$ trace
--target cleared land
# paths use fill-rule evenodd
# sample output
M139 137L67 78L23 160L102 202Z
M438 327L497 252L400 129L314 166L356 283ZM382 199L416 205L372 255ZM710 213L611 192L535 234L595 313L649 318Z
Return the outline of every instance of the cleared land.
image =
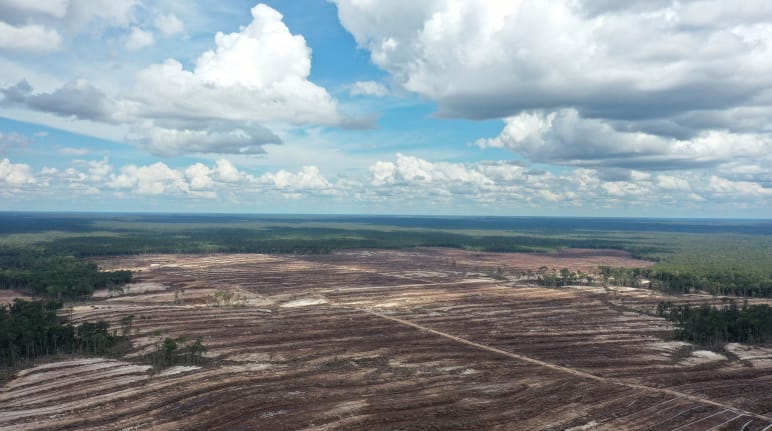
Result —
M720 303L721 298L693 295L670 298L642 289L579 286L555 289L529 286L521 280L523 273L543 266L589 272L598 265L641 266L646 264L618 251L578 250L542 255L483 253L441 249L414 249L405 251L357 250L318 256L220 255L202 256L157 255L103 260L102 266L138 270L136 282L121 295L100 292L97 299L65 310L75 322L108 319L117 328L122 317L134 315L131 351L126 359L72 358L21 371L0 390L0 428L27 430L61 429L384 430L565 429L580 430L650 429L655 430L763 430L772 427L772 348L730 345L720 353L669 340L669 322L647 314L661 301ZM162 337L204 337L211 363L203 367L174 367L155 374L135 358L152 349ZM226 302L221 292L232 293Z
M26 293L13 290L6 290L0 289L0 305L5 304L9 304L13 302L16 298L20 299L31 300L32 298Z

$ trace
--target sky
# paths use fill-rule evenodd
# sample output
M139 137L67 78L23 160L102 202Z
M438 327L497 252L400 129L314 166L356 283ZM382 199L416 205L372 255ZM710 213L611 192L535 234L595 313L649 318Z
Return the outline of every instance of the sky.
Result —
M755 218L772 218L772 3L767 0L626 0L302 0L208 2L187 0L0 0L0 210L282 213Z

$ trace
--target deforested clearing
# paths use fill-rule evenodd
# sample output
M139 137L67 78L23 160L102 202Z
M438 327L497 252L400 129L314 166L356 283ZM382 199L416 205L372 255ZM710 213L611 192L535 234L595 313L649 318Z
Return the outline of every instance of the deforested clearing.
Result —
M130 351L122 358L67 358L21 370L5 382L0 393L0 429L29 430L77 429L102 430L128 429L185 430L280 429L337 430L362 429L518 430L723 429L763 430L772 424L772 360L769 347L728 344L720 353L670 339L672 323L651 313L660 301L717 303L721 299L706 294L671 298L647 289L588 286L545 287L534 285L525 273L543 267L590 272L600 265L636 267L648 265L620 251L572 250L550 254L494 253L428 248L403 250L345 250L319 256L259 255L149 255L104 259L102 265L135 270L135 281L121 292L111 292L65 310L75 323L105 319L115 328L125 316L133 316ZM176 366L159 371L137 360L164 337L204 340L207 362L198 366Z

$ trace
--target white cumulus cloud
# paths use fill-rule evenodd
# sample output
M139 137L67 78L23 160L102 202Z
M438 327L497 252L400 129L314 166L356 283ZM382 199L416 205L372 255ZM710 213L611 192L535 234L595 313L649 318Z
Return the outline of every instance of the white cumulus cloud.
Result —
M127 28L136 21L135 10L138 6L142 4L140 0L123 0L119 1L111 0L69 0L65 17L63 19L63 24L66 30L71 33L78 33L86 31L90 31L94 34L101 34L105 28Z
M141 195L155 195L185 193L189 192L190 186L182 172L172 169L161 161L148 166L142 166L130 165L123 167L117 175L113 175L107 185L116 189L127 189Z
M719 177L714 175L710 177L708 185L708 190L720 195L749 196L768 196L772 195L772 188L766 188L759 184L754 182L742 181L734 181L724 178Z
M284 23L282 15L266 5L260 4L251 9L252 22L238 32L215 34L215 48L201 53L190 71L173 58L139 71L134 92L129 98L136 107L132 113L147 120L135 124L129 139L157 155L173 155L187 153L222 153L253 154L262 153L262 145L279 143L280 139L260 123L288 123L295 126L311 124L344 125L351 121L339 113L336 102L325 89L309 81L311 66L311 51L302 35L293 35Z
M0 160L0 184L13 187L16 186L20 186L28 184L34 184L37 182L30 166L26 164L19 164L11 163L9 159L5 158L5 159Z
M0 50L26 52L46 52L55 51L61 49L62 39L59 33L55 30L39 25L33 24L16 27L4 22L0 21Z
M271 129L286 129L316 125L355 127L363 126L365 120L353 119L339 112L337 101L322 87L310 81L311 51L302 35L292 34L277 11L262 3L251 9L252 22L233 33L216 32L212 48L201 53L189 67L173 58L141 68L134 76L134 85L129 88L110 88L101 77L93 82L80 78L41 91L24 79L0 89L0 103L9 107L40 111L69 119L88 120L111 125L116 130L129 131L123 138L155 155L167 157L185 154L261 154L266 144L279 144L282 140ZM119 28L115 41L122 41L128 50L139 50L155 44L155 37L147 25L153 25L165 37L183 31L181 20L171 13L145 17L137 11L138 1L110 2L103 0L69 0L64 16L56 22L63 28L88 28L93 36L108 28ZM0 22L0 37L5 27L16 28ZM18 47L14 36L8 46Z
M153 33L145 30L143 30L138 27L132 27L130 32L127 37L125 44L126 48L130 51L134 51L139 50L152 45L155 43L155 39Z
M211 177L212 171L209 167L201 163L197 163L185 169L185 177L189 180L191 189L207 189L212 187L214 183Z
M280 189L298 190L309 189L328 189L332 187L330 183L321 173L317 166L304 166L299 172L294 173L283 170L273 173L267 173L260 177L262 183L271 184Z
M349 90L350 94L355 96L359 95L363 95L381 97L388 95L388 89L383 84L373 81L357 81L349 86Z
M183 154L206 153L259 154L264 153L263 146L270 143L277 144L281 142L280 138L267 129L259 125L239 122L191 122L185 121L164 127L156 124L151 119L137 123L127 137L127 141L140 146L152 154L160 156L174 156Z
M164 15L159 15L155 18L154 23L155 27L166 37L172 36L183 32L184 28L184 24L176 15L172 14L168 14Z
M662 1L651 2L645 8L637 7L638 2L602 2L583 0L561 0L546 2L535 0L427 0L405 1L383 0L333 0L337 4L340 21L362 47L370 51L373 62L393 76L398 85L437 101L444 115L478 118L488 118L512 115L524 109L552 109L562 106L577 106L583 111L620 117L659 117L664 111L681 112L709 107L720 108L750 102L755 94L751 90L764 91L772 81L772 39L757 30L757 24L772 22L768 2L761 0L744 1L742 9L729 0Z
M570 168L558 173L545 172L522 164L503 161L456 163L433 161L410 155L396 154L392 160L377 160L361 175L329 179L313 164L294 170L269 171L257 176L241 169L225 158L211 162L196 162L187 166L173 167L161 162L144 165L113 166L106 158L93 160L73 160L68 168L58 169L44 167L37 170L26 164L0 160L0 195L5 198L64 197L71 200L88 199L92 195L135 202L163 202L169 199L180 201L218 198L228 203L290 202L321 201L332 211L339 204L355 203L369 208L438 209L449 210L461 208L499 213L513 209L520 211L526 208L593 212L600 208L631 214L645 214L665 210L676 212L687 210L693 215L709 208L731 211L740 206L762 212L772 204L772 188L766 183L695 170L664 173L648 173L635 170L610 174L597 169Z
M714 166L730 160L756 160L769 157L772 152L772 137L764 134L734 133L722 130L704 131L689 139L678 139L639 131L617 130L607 120L583 118L573 107L547 113L543 111L527 112L504 119L505 126L500 135L493 138L477 140L477 145L483 148L487 147L506 148L523 155L536 162L581 166L637 168L651 170L662 170Z
M144 104L148 116L167 116L187 118L218 118L232 120L282 121L297 124L317 123L326 124L337 124L343 121L337 110L335 102L325 89L308 81L311 67L311 52L302 36L292 34L282 20L281 14L267 6L260 4L251 9L253 21L236 33L216 33L215 48L202 53L197 59L193 70L186 70L180 62L172 59L150 66L139 73L135 99Z

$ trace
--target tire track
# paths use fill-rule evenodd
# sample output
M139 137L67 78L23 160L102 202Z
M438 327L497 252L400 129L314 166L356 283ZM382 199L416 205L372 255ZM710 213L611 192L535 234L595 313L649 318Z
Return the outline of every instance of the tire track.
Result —
M620 381L616 379L603 377L578 370L550 363L526 356L485 345L440 331L403 319L366 309L339 305L339 307L355 310L385 319L448 339L466 345L528 363L585 379L589 379L608 384L622 386L643 391L665 394L692 401L717 407L740 415L752 417L766 421L772 425L772 417L743 410L736 407L708 399L667 388L657 388L639 384Z

